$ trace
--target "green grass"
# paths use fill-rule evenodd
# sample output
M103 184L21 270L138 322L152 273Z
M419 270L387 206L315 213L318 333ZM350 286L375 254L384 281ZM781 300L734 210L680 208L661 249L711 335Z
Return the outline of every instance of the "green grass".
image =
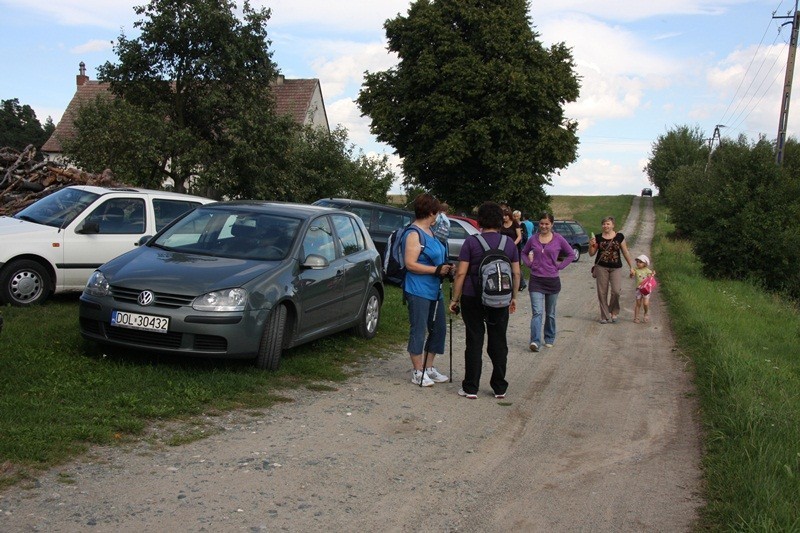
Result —
M280 391L303 386L313 390L331 389L330 382L339 382L351 375L363 357L394 355L407 334L407 323L398 288L388 287L378 337L369 341L344 333L287 351L278 372L271 373L255 369L251 361L232 361L155 356L138 353L106 353L80 337L77 321L77 296L55 297L40 308L2 308L5 325L0 337L0 450L0 487L30 476L37 470L58 464L86 450L89 445L122 442L143 434L148 426L163 420L187 421L164 439L165 445L176 445L208 436L210 429L193 425L191 417L239 408L264 408L286 399Z
M577 221L584 227L587 232L593 232L597 233L601 226L601 220L607 216L615 217L615 226L618 230L623 227L630 209L633 195L621 195L619 196L552 196L551 202L554 218L559 219L572 219Z
M667 301L679 348L694 364L704 432L705 453L703 462L707 503L702 512L702 529L730 531L800 531L800 367L800 314L796 307L747 283L709 280L702 277L699 264L687 242L668 240L665 236L673 230L663 209L657 210L656 239L653 246L654 261L661 281L660 289Z

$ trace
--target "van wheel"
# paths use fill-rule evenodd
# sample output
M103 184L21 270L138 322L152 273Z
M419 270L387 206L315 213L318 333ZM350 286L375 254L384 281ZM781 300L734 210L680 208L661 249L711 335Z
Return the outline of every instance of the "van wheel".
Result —
M364 308L361 313L358 324L354 328L355 333L359 336L366 339L372 339L376 334L379 323L381 302L377 289L372 287L369 292Z
M580 260L581 254L580 248L578 246L574 246L573 248L574 256L574 262L578 262Z
M51 281L50 276L45 268L37 262L29 260L16 260L7 264L0 274L0 302L17 306L29 306L43 303L49 297L51 290Z
M286 323L287 311L285 305L280 305L275 308L271 312L263 333L256 362L256 366L259 368L273 371L278 369L283 347L284 332Z

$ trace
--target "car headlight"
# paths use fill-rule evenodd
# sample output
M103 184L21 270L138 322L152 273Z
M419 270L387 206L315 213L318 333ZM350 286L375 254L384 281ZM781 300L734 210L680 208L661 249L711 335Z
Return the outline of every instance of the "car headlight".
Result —
M95 271L90 277L84 290L85 293L89 295L101 297L109 295L109 284L103 273L99 271Z
M247 301L247 290L240 288L235 288L209 292L196 298L192 304L192 308L199 311L217 311L222 312L239 311L243 311Z

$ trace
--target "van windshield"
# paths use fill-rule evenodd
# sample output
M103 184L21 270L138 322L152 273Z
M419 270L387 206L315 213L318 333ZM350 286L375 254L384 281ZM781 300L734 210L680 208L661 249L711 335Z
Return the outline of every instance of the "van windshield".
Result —
M18 219L59 228L65 228L101 195L75 188L66 187L35 202L18 213L13 217Z

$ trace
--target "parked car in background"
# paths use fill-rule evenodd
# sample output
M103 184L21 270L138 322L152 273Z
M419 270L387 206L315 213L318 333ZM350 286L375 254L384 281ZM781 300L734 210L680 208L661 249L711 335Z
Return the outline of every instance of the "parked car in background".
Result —
M360 218L350 212L300 204L239 201L205 205L191 212L138 248L101 266L92 274L79 301L80 330L83 337L105 345L176 354L228 358L254 358L259 368L277 369L283 350L350 328L365 339L376 336L384 294L381 259Z
M61 189L35 202L12 217L0 217L0 303L22 306L42 303L53 293L82 290L95 268L115 257L137 247L141 238L146 235L153 235L176 218L202 204L214 202L210 199L164 191L129 188L109 188L93 186L70 186Z
M364 201L339 198L326 198L315 201L312 205L337 208L346 210L356 214L361 218L379 253L383 258L388 239L392 232L409 224L414 220L414 214L407 210L392 206Z
M589 247L589 236L581 225L577 221L571 220L554 220L553 231L563 236L573 249L574 257L575 262L579 261L582 254L588 253ZM538 221L532 221L534 225L534 232L538 231Z
M471 226L472 225L475 229L480 230L480 227L476 219L464 216L454 215L449 215L447 216L451 219L456 219L468 222Z
M648 196L652 197L653 193L651 188L643 188L641 192L641 196Z
M450 222L450 232L448 240L448 254L450 260L457 260L462 246L466 238L470 235L479 233L479 230L467 220L463 218L448 215Z

